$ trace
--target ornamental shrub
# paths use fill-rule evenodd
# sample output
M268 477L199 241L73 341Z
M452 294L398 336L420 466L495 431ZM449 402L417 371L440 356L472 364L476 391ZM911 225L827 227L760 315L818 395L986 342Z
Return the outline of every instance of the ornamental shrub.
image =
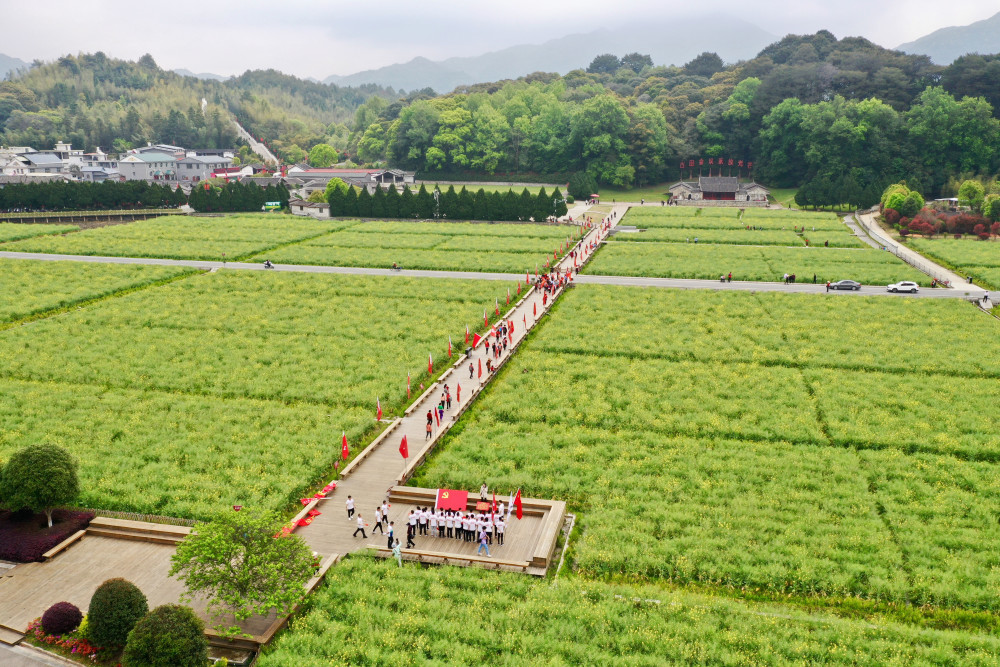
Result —
M122 578L114 578L106 581L96 590L91 600L88 613L90 641L101 647L121 646L125 644L129 633L135 625L148 611L147 599L140 589L132 583Z
M204 667L208 662L208 646L203 623L189 607L173 604L158 606L143 617L129 634L123 657L123 666L128 667Z
M71 632L79 627L83 618L81 611L71 603L63 601L55 603L45 611L41 619L42 628L48 635L63 635Z

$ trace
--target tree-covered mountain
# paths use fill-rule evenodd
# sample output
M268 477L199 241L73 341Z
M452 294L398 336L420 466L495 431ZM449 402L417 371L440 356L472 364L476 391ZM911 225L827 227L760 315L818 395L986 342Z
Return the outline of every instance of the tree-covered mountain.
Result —
M712 21L685 19L678 19L594 30L584 34L575 34L538 44L519 45L471 57L453 57L437 62L419 56L406 63L397 64L344 76L331 76L323 81L343 85L377 84L411 91L426 88L441 92L448 92L462 85L516 78L540 71L562 73L584 68L599 54L609 52L625 53L640 52L650 55L654 63L664 65L679 64L690 60L708 45L728 63L751 58L762 48L776 39L774 35L748 22L722 16Z
M899 46L898 50L908 53L928 55L936 64L947 65L964 55L971 54L988 55L1000 53L1000 12L990 18L967 25L942 28L916 40Z
M20 69L27 68L30 64L17 58L0 53L0 80L4 79L10 74L15 72Z
M358 107L373 95L395 100L395 92L375 86L345 88L306 81L274 71L251 71L224 81L200 79L162 70L148 54L136 62L113 59L101 53L67 56L50 63L36 65L0 84L0 135L4 144L50 147L58 140L68 141L78 148L120 150L150 141L195 147L233 147L237 136L230 120L235 115L251 133L268 139L274 149L298 161L314 143L347 139L349 131L344 122L351 122Z

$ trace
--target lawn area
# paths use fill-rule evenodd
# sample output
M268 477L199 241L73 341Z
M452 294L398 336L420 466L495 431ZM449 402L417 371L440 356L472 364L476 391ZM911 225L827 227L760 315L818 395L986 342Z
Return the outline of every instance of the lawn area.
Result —
M281 508L328 469L339 454L339 431L346 431L356 452L372 431L375 400L378 396L388 417L404 406L407 372L415 388L427 379L428 353L439 360L437 372L444 368L449 334L460 345L467 325L481 329L483 309L505 290L496 282L432 280L222 270L143 290L0 332L0 460L27 443L45 441L64 445L81 460L82 506L203 518L231 503Z
M1000 639L957 632L919 630L882 621L859 622L772 605L746 603L682 592L661 586L617 585L571 578L552 583L514 575L453 567L424 567L353 556L330 570L325 583L315 594L308 610L260 657L260 667L318 667L332 664L599 665L752 665L763 664L914 665L993 665L1000 653Z
M0 222L0 243L41 236L66 233L76 231L80 228L75 225L38 224L24 223L8 223ZM6 250L6 246L0 246L0 250Z
M315 237L342 227L344 223L319 221L308 218L270 214L241 214L219 217L167 216L124 224L95 228L68 235L39 237L2 245L2 250L11 251L102 256L216 260L226 259L233 261L282 245Z
M988 241L983 241L970 236L962 239L946 238L926 239L911 236L905 239L905 244L928 257L943 264L961 274L972 276L976 283L991 289L1000 289L1000 241L995 238Z
M965 366L977 354L975 340L992 340L999 332L996 321L963 302L932 303L870 298L824 299L811 295L711 293L577 285L502 372L496 383L462 418L412 483L424 487L473 488L484 479L502 495L519 486L527 497L567 499L583 531L573 549L572 569L587 578L677 583L765 592L777 599L789 595L997 611L1000 580L994 556L1000 546L1000 417L993 408L1000 399L1000 359ZM900 322L913 324L906 334L914 349L877 343L898 338ZM949 331L948 349L933 344L934 332Z
M276 263L389 268L394 262L407 269L524 273L553 260L553 251L562 256L564 243L577 238L580 229L572 225L546 225L499 223L438 222L345 221L341 230L312 239L258 255L257 260L269 259Z
M106 265L64 261L39 261L0 259L0 328L7 324L57 309L131 289L192 272L189 268L131 265Z

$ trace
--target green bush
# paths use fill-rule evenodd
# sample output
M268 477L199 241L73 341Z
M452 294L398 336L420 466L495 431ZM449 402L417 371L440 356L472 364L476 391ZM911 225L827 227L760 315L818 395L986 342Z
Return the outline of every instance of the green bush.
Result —
M92 644L103 647L121 646L126 643L129 633L140 619L149 611L146 597L136 585L122 578L114 578L106 581L96 590L91 600L87 616L89 623L88 633Z
M173 604L158 606L143 617L129 634L123 657L124 667L204 667L208 661L208 646L203 623L189 607Z

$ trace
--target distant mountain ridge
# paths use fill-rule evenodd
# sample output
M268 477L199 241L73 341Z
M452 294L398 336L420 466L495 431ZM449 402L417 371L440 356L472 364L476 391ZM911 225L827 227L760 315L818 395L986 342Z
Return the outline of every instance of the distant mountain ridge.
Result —
M984 55L1000 53L1000 12L990 18L967 25L942 28L916 40L900 45L897 49L907 53L928 55L934 63L941 65L949 65L957 58L970 53L977 53Z
M225 76L212 73L195 73L186 69L174 69L172 71L182 76L188 76L204 80L209 80L224 81L230 78L229 76Z
M5 55L6 54L0 54L0 79L4 78L10 73L17 70L31 66L30 64L17 58Z
M514 78L538 71L565 73L578 68L586 68L596 55L610 53L620 56L632 52L649 54L656 65L682 65L704 51L716 52L726 63L749 59L779 38L755 25L741 20L720 18L712 21L693 20L635 25L606 29L554 39L539 45L520 45L471 57L453 57L437 62L420 56L410 61L344 76L328 76L323 82L346 86L374 83L408 91L428 87L440 93L449 92L458 86Z

